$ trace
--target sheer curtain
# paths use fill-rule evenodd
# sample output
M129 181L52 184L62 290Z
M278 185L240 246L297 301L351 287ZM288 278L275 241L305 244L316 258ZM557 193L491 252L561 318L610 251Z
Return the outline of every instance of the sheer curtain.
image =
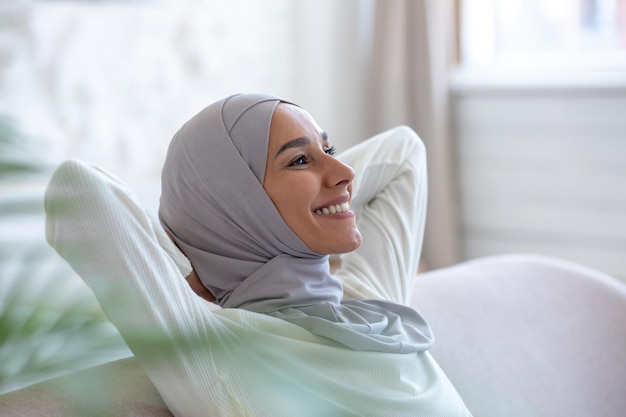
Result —
M435 268L450 265L460 260L453 148L449 115L448 73L455 54L455 2L451 0L380 0L361 5L374 8L370 20L372 27L369 38L369 49L366 74L364 120L369 134L400 124L406 124L416 130L425 143L428 151L429 175L429 201L427 227L422 259L426 267Z

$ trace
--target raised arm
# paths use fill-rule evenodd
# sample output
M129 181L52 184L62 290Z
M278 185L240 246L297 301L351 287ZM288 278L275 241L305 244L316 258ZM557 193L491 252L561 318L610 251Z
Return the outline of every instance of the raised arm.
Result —
M189 401L210 401L210 392L216 384L213 380L214 370L209 340L221 324L212 314L208 303L197 296L185 281L183 275L191 271L184 258L171 243L159 225L136 201L132 193L122 182L100 170L76 161L68 161L60 166L53 176L46 192L46 234L48 241L93 290L104 312L118 329L144 369L172 410L180 409ZM190 397L191 388L200 389L208 395Z
M341 268L334 274L344 282L345 297L350 298L381 298L407 304L419 263L425 224L427 192L426 151L422 142L414 131L407 127L401 126L376 135L339 155L340 159L355 169L356 173L353 192L353 207L357 216L357 224L363 236L363 242L360 248L341 257Z

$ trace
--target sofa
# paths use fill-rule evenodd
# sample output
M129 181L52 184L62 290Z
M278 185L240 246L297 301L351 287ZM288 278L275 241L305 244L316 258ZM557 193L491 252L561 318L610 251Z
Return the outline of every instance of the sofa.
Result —
M583 416L624 417L626 409L626 284L595 270L568 261L531 254L510 254L477 259L446 268L418 274L412 303L431 323L436 339L432 353L456 387L475 417L528 417ZM133 358L129 356L23 387L0 396L0 417L170 416L157 391Z

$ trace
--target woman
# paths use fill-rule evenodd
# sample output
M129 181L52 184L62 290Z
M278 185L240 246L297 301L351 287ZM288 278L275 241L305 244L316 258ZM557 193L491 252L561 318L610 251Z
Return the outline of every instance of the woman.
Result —
M400 128L377 135L337 158L327 136L304 110L279 98L262 95L234 95L208 106L180 129L170 145L162 174L162 192L159 216L163 229L150 219L119 180L78 163L64 164L53 177L47 193L48 240L91 286L110 320L116 325L175 416L466 416L470 414L442 371L427 352L433 341L428 325L416 311L404 305L409 298L421 248L426 200L426 172L424 147L412 130ZM342 254L341 267L333 276L329 271L328 254ZM191 290L215 301L223 308L214 310ZM188 258L195 272L189 274ZM189 287L181 278L188 276Z

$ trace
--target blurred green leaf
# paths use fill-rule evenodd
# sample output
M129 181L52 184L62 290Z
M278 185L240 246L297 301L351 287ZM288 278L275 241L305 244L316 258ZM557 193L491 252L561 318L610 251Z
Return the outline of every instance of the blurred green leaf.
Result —
M0 114L0 179L4 179L18 177L26 175L34 175L49 174L52 169L52 163L46 159L47 153L42 142L28 136L21 131L18 121L6 115Z

